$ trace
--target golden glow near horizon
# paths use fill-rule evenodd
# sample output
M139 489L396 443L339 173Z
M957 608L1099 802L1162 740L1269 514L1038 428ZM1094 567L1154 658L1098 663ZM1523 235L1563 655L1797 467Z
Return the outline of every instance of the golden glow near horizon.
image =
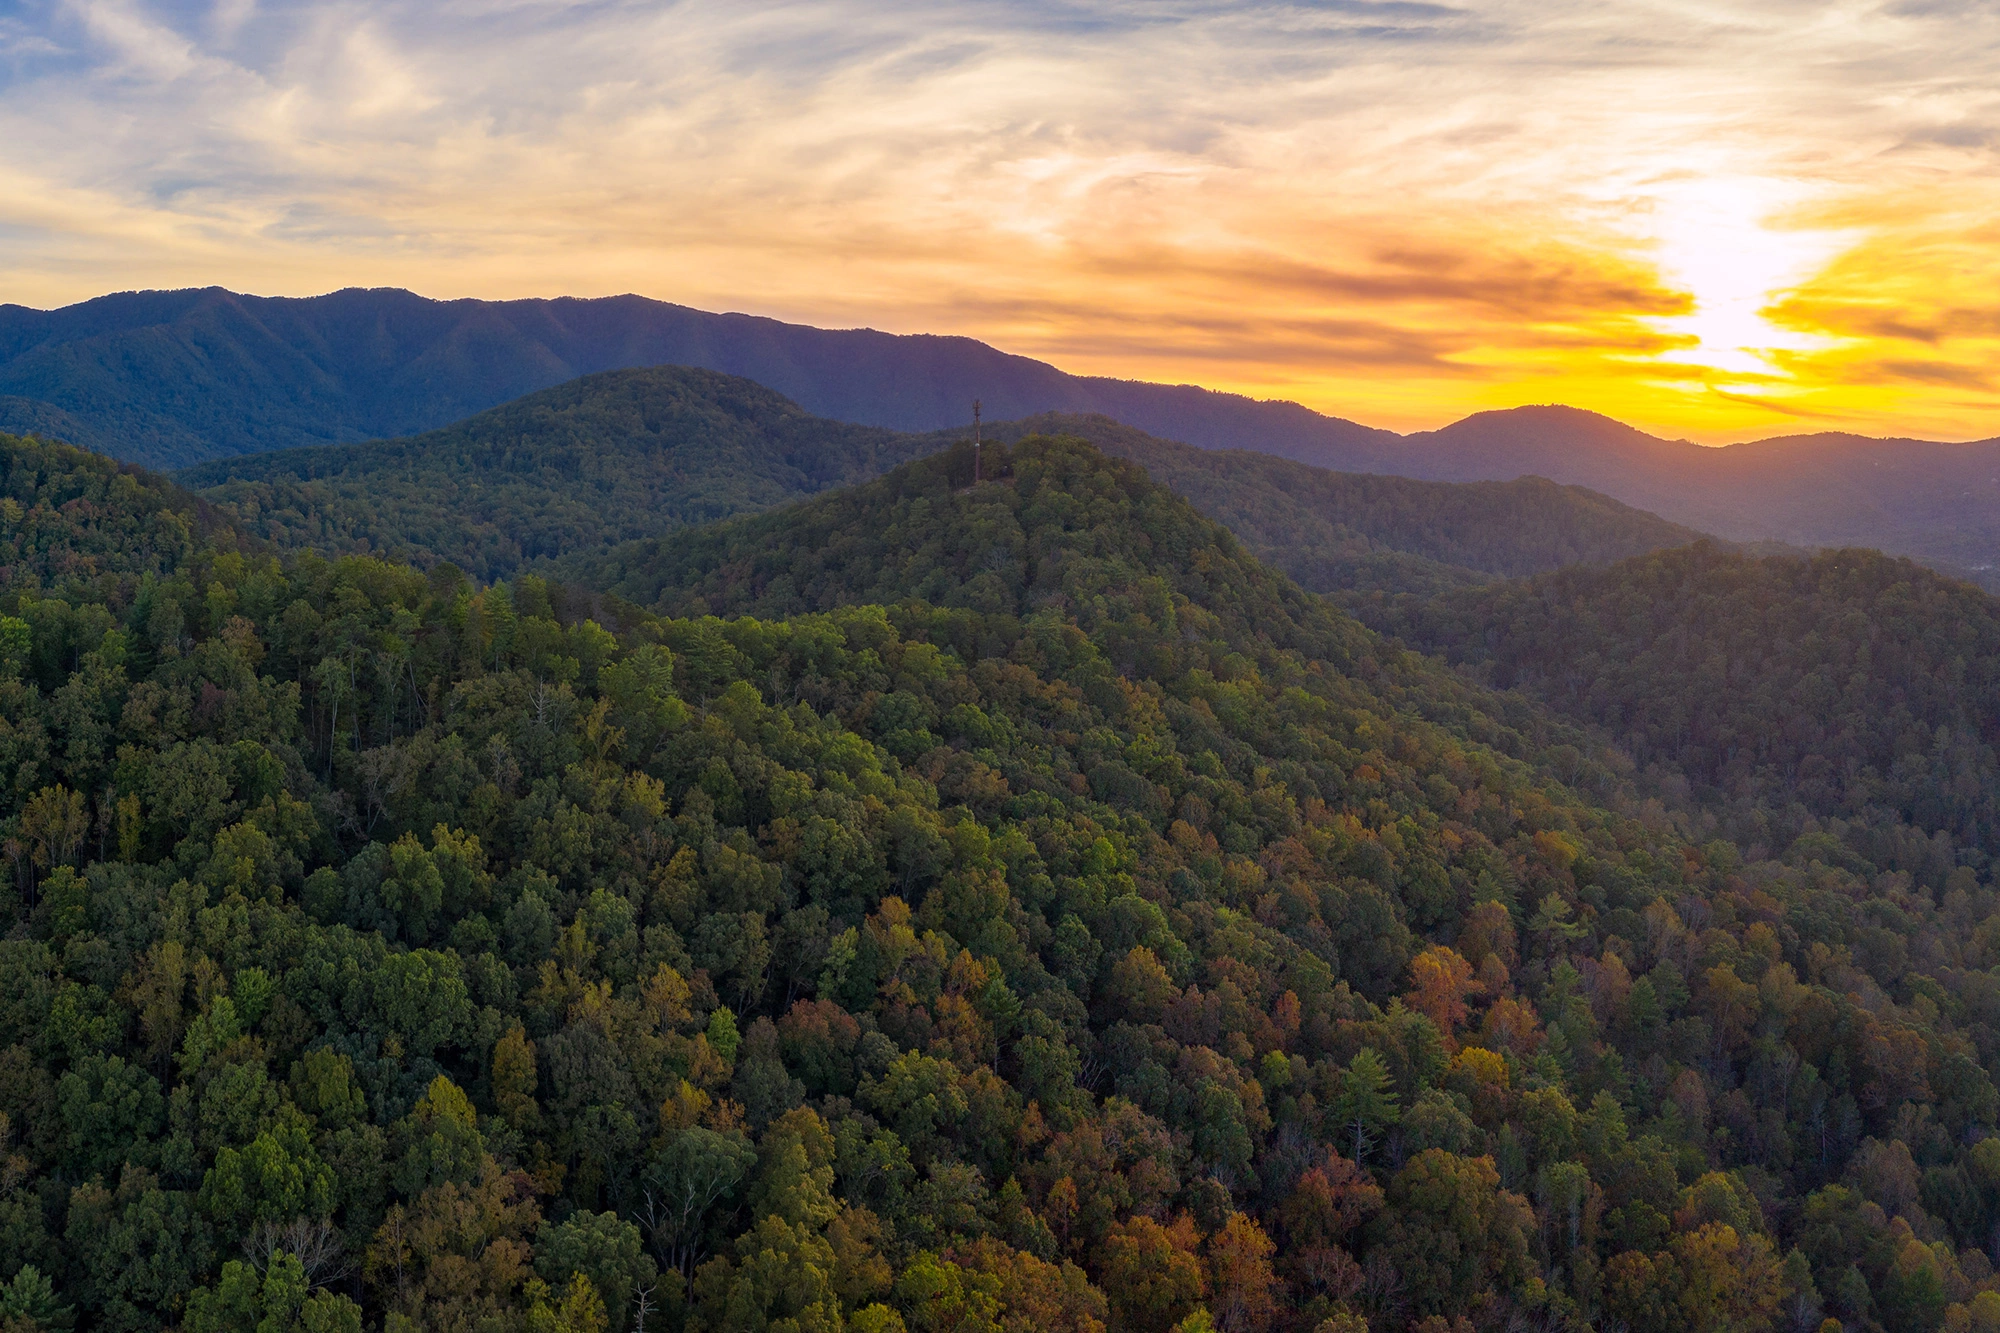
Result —
M398 284L435 296L642 295L828 325L964 334L1083 373L1205 384L1409 431L1489 407L1558 400L1708 442L1824 428L1963 439L2000 435L1999 14L1978 4L1655 0L1342 0L1264 5L1176 2L673 4L534 0L314 3L57 0L0 19L0 300L52 306L123 288L212 284L277 295Z

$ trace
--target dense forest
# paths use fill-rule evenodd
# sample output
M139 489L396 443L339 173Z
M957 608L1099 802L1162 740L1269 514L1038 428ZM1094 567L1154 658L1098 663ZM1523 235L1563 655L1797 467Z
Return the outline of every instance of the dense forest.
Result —
M1396 648L1273 570L1138 469L1070 439L989 449L981 486L958 448L798 506L482 587L458 570L271 550L166 484L84 452L7 440L0 486L0 743L10 931L0 941L0 1322L13 1329L672 1330L676 1333L1455 1333L1516 1328L1973 1330L1998 1328L2000 915L1983 862L1916 876L1810 832L1785 848L1736 847L1547 710Z
M292 450L224 460L186 470L176 479L230 513L242 529L283 545L435 563L448 560L482 581L504 577L537 560L766 507L875 475L936 446L914 437L812 417L776 393L743 379L678 366L593 375L527 396L444 429L399 440Z
M1701 543L1597 569L1574 569L1431 600L1372 593L1349 603L1364 619L1416 647L1471 666L1491 685L1522 689L1576 720L1603 728L1660 783L1683 785L1720 832L1760 856L1778 853L1808 833L1831 837L1865 862L1908 873L1938 891L1960 865L1984 871L2000 847L2000 607L1992 596L1906 560L1851 548L1810 556L1755 556Z

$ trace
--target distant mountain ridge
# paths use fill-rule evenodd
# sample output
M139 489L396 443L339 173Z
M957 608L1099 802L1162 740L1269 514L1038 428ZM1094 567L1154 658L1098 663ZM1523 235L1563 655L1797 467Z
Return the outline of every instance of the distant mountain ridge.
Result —
M1529 474L1590 488L1672 520L1737 540L1776 539L1804 546L1872 545L2000 585L2000 439L1955 445L1841 435L1791 436L1715 449L1657 438L1594 413L1549 406L1480 413L1438 430L1402 436L1284 403L1180 386L1078 376L967 338L814 328L740 314L713 314L635 296L494 302L429 300L404 291L351 289L311 298L267 298L207 289L116 294L50 312L0 305L0 427L55 436L153 467L170 468L234 454L416 434L590 372L664 364L690 365L751 378L822 417L911 432L960 425L976 396L996 419L1052 412L1103 414L1142 431L1206 448L1245 448L1332 469L1454 481L1505 481Z
M964 337L819 329L741 314L713 314L636 296L507 301L434 301L397 289L349 289L313 298L268 298L204 289L117 294L52 311L0 305L0 428L39 429L37 402L67 413L96 437L77 441L152 467L171 468L234 454L398 436L443 426L516 397L597 371L675 363L740 375L776 390L820 416L912 432L958 425L977 396L997 419L1050 410L1101 412L1153 431L1168 423L1203 446L1252 447L1257 439L1296 439L1301 447L1334 447L1396 436L1285 403L1266 403L1198 388L1079 377Z
M1807 546L1867 546L1914 556L1992 585L2000 564L2000 439L1955 444L1907 439L1881 439L1837 432L1786 436L1718 448L1660 439L1605 417L1573 408L1546 406L1477 414L1438 430L1402 438L1391 466L1371 469L1439 480L1470 481L1533 474L1600 490L1632 505L1737 540L1771 539ZM1306 460L1353 471L1358 460L1327 456Z

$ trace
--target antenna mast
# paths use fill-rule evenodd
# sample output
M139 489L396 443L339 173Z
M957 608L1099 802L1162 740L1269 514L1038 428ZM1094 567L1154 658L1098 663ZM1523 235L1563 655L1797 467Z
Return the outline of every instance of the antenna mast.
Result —
M981 402L975 398L974 406L975 428L974 451L974 482L976 486L981 480L980 454L981 446Z

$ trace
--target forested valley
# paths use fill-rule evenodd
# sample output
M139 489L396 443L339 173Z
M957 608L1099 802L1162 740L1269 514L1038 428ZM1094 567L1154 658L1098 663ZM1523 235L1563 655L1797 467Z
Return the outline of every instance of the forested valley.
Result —
M1073 439L1034 436L972 453L956 446L789 508L582 553L492 582L432 553L418 565L296 548L163 480L44 441L0 438L0 831L8 860L0 957L0 1325L8 1329L759 1333L1461 1333L1486 1330L2000 1330L2000 910L1991 879L1984 593L1849 555L1770 563L1701 547L1421 601L1383 591L1358 621L1277 570L1138 466ZM1828 607L1897 607L1879 635Z

